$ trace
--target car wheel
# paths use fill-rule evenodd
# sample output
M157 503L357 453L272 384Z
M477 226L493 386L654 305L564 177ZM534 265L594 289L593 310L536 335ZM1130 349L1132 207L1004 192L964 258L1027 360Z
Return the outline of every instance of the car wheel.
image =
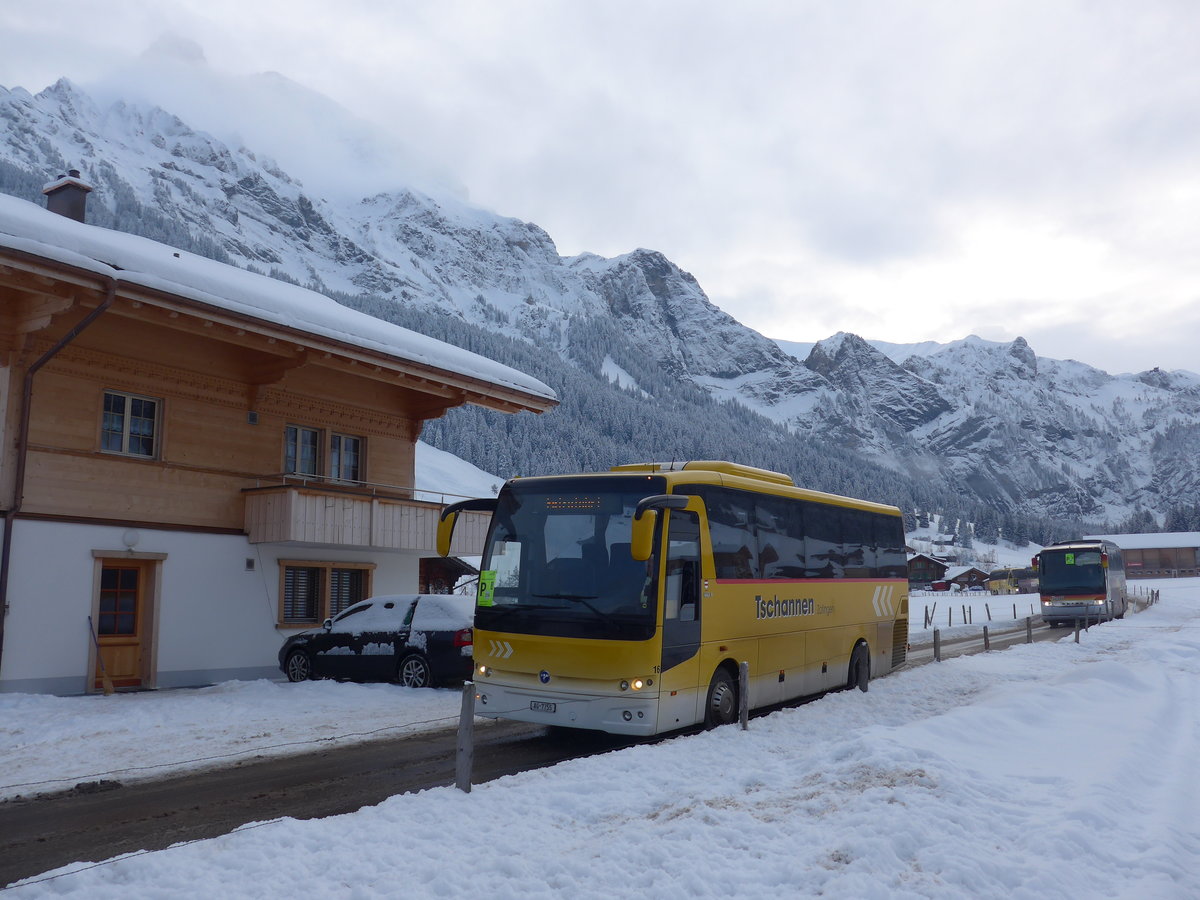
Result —
M301 682L313 678L312 664L308 655L302 651L293 651L287 658L285 664L285 672L289 682Z
M722 668L715 672L710 683L705 709L705 727L710 728L734 723L738 716L738 702L737 689L728 671Z
M431 671L427 660L419 654L411 653L402 658L397 668L397 680L402 686L418 688L430 686L432 682Z
M862 692L868 691L870 674L870 659L866 644L859 644L853 650L849 666L846 689L858 688Z

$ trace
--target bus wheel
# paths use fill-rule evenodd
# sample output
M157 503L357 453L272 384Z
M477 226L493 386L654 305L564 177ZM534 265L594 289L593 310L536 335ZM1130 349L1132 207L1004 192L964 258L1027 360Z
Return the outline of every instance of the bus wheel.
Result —
M859 643L853 650L848 670L847 689L857 688L864 692L868 691L870 672L870 660L867 645Z
M737 690L733 681L726 669L722 668L715 672L710 683L705 710L705 728L711 728L732 723L736 720L738 713Z

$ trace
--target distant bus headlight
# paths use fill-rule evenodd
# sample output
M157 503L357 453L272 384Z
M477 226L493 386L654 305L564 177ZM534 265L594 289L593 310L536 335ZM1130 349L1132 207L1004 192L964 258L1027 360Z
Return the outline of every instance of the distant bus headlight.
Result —
M631 686L634 691L640 691L644 687L644 683L642 679L636 679L632 682Z
M622 691L626 691L630 689L630 683L626 680L622 680L619 684L619 689Z
M478 673L486 677L491 675L491 670L488 666L484 665L480 665L478 668Z

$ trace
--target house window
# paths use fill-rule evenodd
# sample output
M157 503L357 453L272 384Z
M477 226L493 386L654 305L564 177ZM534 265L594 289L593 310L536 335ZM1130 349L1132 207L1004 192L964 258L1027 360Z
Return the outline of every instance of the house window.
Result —
M336 615L350 606L370 596L370 584L374 564L335 563L302 561L281 561L280 623L284 625L314 624Z
M154 459L157 454L161 400L113 391L104 391L101 442L101 449L107 452Z
M332 434L330 444L330 475L333 479L343 481L361 481L361 452L362 442L361 438L337 434Z
M365 599L367 595L366 588L367 570L355 568L332 568L330 572L330 604L329 615L333 617L360 600Z
M321 432L317 429L288 425L285 429L285 459L284 470L286 474L319 475L319 453Z
M288 424L285 429L284 473L313 476L325 475L336 481L362 481L364 439L360 437L330 433L326 457L322 457L323 432L318 429Z

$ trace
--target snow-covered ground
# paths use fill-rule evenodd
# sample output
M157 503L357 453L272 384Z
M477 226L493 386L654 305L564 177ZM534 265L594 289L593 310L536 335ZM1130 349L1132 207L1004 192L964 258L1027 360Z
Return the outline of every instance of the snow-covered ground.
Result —
M314 751L330 745L393 736L407 732L453 726L458 720L462 691L443 688L412 689L390 684L352 684L321 680L296 684L261 680L249 682L229 682L192 690L65 697L0 693L0 757L6 761L0 779L0 798L59 791L83 782L108 779L126 782L233 763L257 757Z
M982 633L982 627L987 625L993 632L1023 627L1026 617L1040 615L1040 600L1038 594L992 595L986 592L949 592L915 591L910 594L909 614L910 618L909 632L911 641L932 640L932 630L937 629L947 636L976 632Z
M260 822L219 838L48 873L11 890L13 897L246 896L436 897L487 894L496 898L733 897L1055 897L1194 898L1200 890L1200 784L1193 771L1200 752L1200 579L1155 582L1162 602L1126 620L1094 627L1080 639L1027 645L905 670L872 683L870 693L846 692L753 720L747 733L732 727L580 760L479 785L468 795L449 787L393 797L377 806L325 820ZM380 686L259 683L166 694L78 698L0 697L6 776L53 779L115 755L88 747L116 725L126 753L219 751L296 738L455 715L459 693Z

